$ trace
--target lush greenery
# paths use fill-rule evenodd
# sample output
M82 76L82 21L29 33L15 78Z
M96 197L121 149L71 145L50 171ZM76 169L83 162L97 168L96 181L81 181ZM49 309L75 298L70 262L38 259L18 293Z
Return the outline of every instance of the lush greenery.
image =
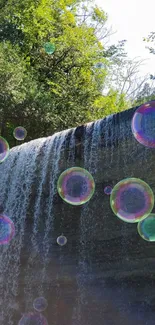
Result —
M107 16L104 11L97 7L90 1L85 2L80 0L22 0L18 1L8 0L2 0L0 6L0 127L1 135L7 138L11 146L16 144L12 136L13 129L20 124L26 128L28 133L27 140L50 135L57 131L67 128L73 127L105 116L114 112L122 111L129 106L124 93L118 91L109 86L107 93L103 96L103 90L106 86L107 78L112 57L121 59L122 54L122 50L121 46L111 46L106 50L101 41L108 33L106 26ZM55 52L52 54L45 53L44 46L45 42L50 42L55 45ZM99 62L102 66L98 67Z

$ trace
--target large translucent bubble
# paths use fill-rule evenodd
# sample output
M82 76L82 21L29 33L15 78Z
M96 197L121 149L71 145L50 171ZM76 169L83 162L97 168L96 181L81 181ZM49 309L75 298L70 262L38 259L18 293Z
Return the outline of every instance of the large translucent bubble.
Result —
M94 180L91 174L86 170L79 167L73 167L64 171L60 176L58 180L57 186L58 192L62 199L68 203L74 205L81 205L89 201L93 194L94 194L95 186Z
M155 241L155 214L151 213L153 214L151 214L144 219L138 223L137 228L139 234L144 240L152 242Z
M15 234L15 229L13 221L8 217L5 215L0 215L0 245L4 245L9 243L11 241Z
M18 323L18 325L48 325L48 323L45 317L39 313L35 313L31 312L30 313L24 314Z
M154 205L154 196L152 191L148 184L141 180L136 178L128 178L121 181L115 185L113 189L110 197L110 201L111 207L115 215L119 217L122 220L131 223L138 222L148 216L152 210Z
M131 127L132 129L133 134L136 140L143 145L151 148L155 148L155 101L151 101L149 102L144 104L139 107L136 111L132 119Z
M2 137L0 135L0 163L1 163L8 157L9 153L9 145L7 141Z

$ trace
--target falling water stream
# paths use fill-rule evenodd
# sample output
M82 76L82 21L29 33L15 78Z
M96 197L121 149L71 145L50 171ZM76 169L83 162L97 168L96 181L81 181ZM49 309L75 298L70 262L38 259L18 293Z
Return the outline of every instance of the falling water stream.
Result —
M0 246L0 325L17 325L23 314L33 310L33 302L36 297L43 296L48 300L48 308L44 313L49 325L103 325L130 324L129 315L124 313L119 306L125 301L123 296L122 282L125 276L130 277L129 273L132 269L136 277L138 270L137 263L135 269L130 246L133 239L133 246L137 235L134 227L118 221L112 214L109 203L109 197L104 195L104 186L113 186L121 179L133 176L141 178L141 171L137 168L134 155L143 159L145 163L149 161L149 165L146 166L146 172L152 186L151 176L154 162L152 153L146 149L139 146L131 134L130 123L133 112L131 112L126 120L119 114L89 124L81 128L64 131L47 138L38 139L11 149L9 156L0 166L0 201L6 214L13 220L15 227L15 237L9 244ZM73 166L77 166L87 169L94 178L96 188L93 198L82 207L74 207L62 201L57 192L57 181L62 171ZM118 288L108 294L109 282L111 278L118 279ZM67 244L63 247L59 247L56 242L57 237L63 233L67 238ZM138 243L140 251L143 270L147 270L143 254L143 250ZM124 308L129 309L128 302L124 302ZM135 299L135 294L131 295L131 299ZM137 325L137 318L132 322ZM110 302L110 294L114 296ZM147 324L141 321L142 325Z

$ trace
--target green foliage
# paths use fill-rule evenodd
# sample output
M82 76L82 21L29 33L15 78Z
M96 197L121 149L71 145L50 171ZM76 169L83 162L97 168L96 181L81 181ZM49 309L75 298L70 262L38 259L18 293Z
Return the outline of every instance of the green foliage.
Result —
M100 95L94 102L93 106L88 113L88 118L89 120L93 120L100 119L108 115L113 114L117 112L120 112L128 108L128 104L125 99L125 95L123 94L118 94L118 92L111 89L106 96Z
M155 100L155 86L153 87L151 87L149 83L145 83L142 90L139 93L136 100L135 99L134 105L137 106L145 103L152 100Z
M96 6L93 8L93 11L92 18L95 22L102 23L102 21L103 21L107 20L107 16L104 11L100 9Z
M65 128L75 127L80 124L103 117L114 112L122 110L126 108L126 103L124 97L111 89L106 96L101 95L104 87L110 61L109 58L115 55L119 57L118 52L116 47L111 48L106 52L98 37L99 31L103 31L104 25L107 20L107 16L104 11L98 8L97 6L88 8L83 1L75 0L23 0L17 1L9 0L1 5L0 20L0 76L1 80L0 91L1 134L10 140L12 146L16 143L11 139L13 128L19 125L23 125L27 129L28 133L27 140L48 135ZM44 45L47 41L55 45L56 51L51 55L45 52ZM95 66L99 62L103 64L103 69L96 69Z
M17 104L23 101L27 96L32 89L31 90L27 88L28 84L30 84L32 88L33 84L33 80L32 80L30 72L27 71L26 65L24 59L19 55L19 51L17 46L12 47L10 43L11 42L3 42L5 43L0 43L0 77L1 81L0 86L0 96L10 98L10 102L11 101Z

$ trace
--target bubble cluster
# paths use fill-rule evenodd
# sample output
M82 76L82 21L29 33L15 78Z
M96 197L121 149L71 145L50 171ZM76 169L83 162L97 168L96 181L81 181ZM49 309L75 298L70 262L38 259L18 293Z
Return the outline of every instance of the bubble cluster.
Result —
M112 191L112 187L111 186L107 186L104 188L104 192L106 195L110 195Z
M15 229L14 224L10 218L4 215L0 215L0 245L7 244L11 241L15 234Z
M138 222L143 219L149 215L153 208L154 202L154 196L152 191L148 184L141 180L136 178L128 178L123 180L116 184L112 191L110 198L110 201L111 207L115 215L119 217L122 220L131 223Z
M144 219L138 223L137 228L139 234L144 240L152 242L155 241L155 213L154 215L153 213L149 215Z
M58 237L57 240L58 245L63 246L67 243L67 238L63 235L62 235Z
M7 141L2 137L0 135L0 163L1 163L8 157L9 153L9 145Z
M40 297L36 298L33 302L33 306L35 310L39 312L43 312L47 307L48 305L47 300L43 297Z
M44 44L44 49L47 54L53 54L55 51L55 45L49 42L48 42Z
M24 314L18 323L18 325L48 325L48 323L45 317L39 313L35 313L31 312L30 313Z
M136 140L143 145L151 148L155 148L155 101L151 101L149 102L144 104L139 107L134 114L134 117L133 115L131 126L133 134Z
M13 132L13 134L15 138L16 139L20 141L24 140L26 138L27 134L27 132L25 128L21 126L19 126L15 128Z
M90 200L90 199L94 193L95 189L95 185L94 180L91 174L86 170L79 167L73 167L64 171L60 176L58 180L57 186L58 192L62 199L68 203L74 205L81 205L85 203Z

